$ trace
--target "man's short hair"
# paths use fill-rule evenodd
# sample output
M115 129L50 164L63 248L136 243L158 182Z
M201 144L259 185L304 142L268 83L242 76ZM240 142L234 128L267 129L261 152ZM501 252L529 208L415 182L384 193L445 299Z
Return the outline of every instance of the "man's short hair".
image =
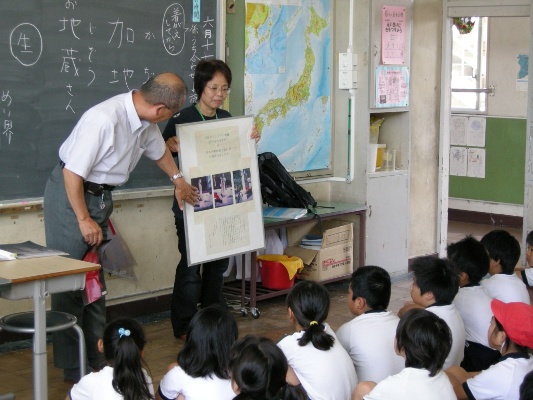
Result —
M459 288L459 277L454 265L447 260L430 256L415 258L411 268L414 274L414 281L420 289L422 295L428 292L432 293L437 303L446 304L451 304L457 293Z
M353 293L352 300L354 300L358 297L364 298L369 308L373 310L386 310L390 302L391 290L391 279L389 273L384 269L378 266L363 266L354 271L351 277L350 286Z
M451 331L446 322L435 314L423 309L411 309L404 314L400 320L396 332L396 341L398 350L403 350L406 358L405 367L409 367L429 370L431 376L435 376L442 368L452 346L452 336Z
M502 273L509 275L513 274L521 253L520 245L517 239L508 232L504 230L494 230L484 235L480 242L485 246L491 259L499 262L502 269Z
M146 102L153 105L158 104L163 104L171 110L178 111L185 101L187 94L187 88L184 82L177 74L169 72L159 74L155 75L148 79L141 87L139 91Z
M484 245L476 239L470 235L457 242L448 245L447 250L447 258L454 263L459 272L463 272L467 274L469 278L469 283L477 284L489 272L490 264L490 258Z

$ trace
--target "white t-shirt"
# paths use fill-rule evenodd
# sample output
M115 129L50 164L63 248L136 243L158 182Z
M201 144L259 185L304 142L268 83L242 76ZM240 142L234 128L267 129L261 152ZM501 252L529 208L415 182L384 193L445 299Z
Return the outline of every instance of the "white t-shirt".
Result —
M232 389L230 379L222 379L213 374L211 376L194 378L185 373L181 367L176 366L166 373L160 383L158 391L163 400L168 399L175 399L182 393L187 400L204 400L208 399L227 400L231 400L235 395Z
M464 324L466 336L466 340L484 345L489 347L488 338L488 331L491 321L493 315L490 304L492 300L486 293L482 285L460 288L453 302L462 317Z
M394 341L399 318L394 314L388 311L382 312L371 312L360 315L341 326L336 333L338 339L341 344L348 352L352 360L355 367L357 376L360 381L370 381L379 382L389 376L397 374L405 368L405 359L396 354L394 347Z
M108 366L107 366L98 372L94 372L84 376L78 383L73 386L69 393L70 399L73 400L123 400L123 396L115 391L112 385L113 375L113 368ZM149 390L152 395L154 395L154 391L152 381L150 377L144 369L143 369L148 385Z
M463 385L466 394L477 400L491 399L492 400L519 400L519 388L526 374L533 370L533 357L526 358L518 353L514 353L503 357L498 363L483 371L478 375L467 380Z
M335 340L334 345L326 351L316 349L310 342L305 346L299 346L297 340L303 335L303 331L288 335L281 339L278 344L308 395L311 400L351 400L351 394L358 382L355 370L351 358L339 342L335 334L327 323L325 325L325 332L333 336Z
M522 270L522 275L525 276L525 277L527 281L527 286L532 287L533 287L533 268L528 268L523 271Z
M496 274L487 279L482 280L482 284L489 297L494 298L506 303L513 302L522 302L530 305L530 297L526 286L522 280L513 273L512 275L500 274Z
M398 374L391 376L380 382L377 385L368 395L364 396L364 400L455 400L457 399L452 386L447 376L443 371L439 371L434 377L429 377L429 371L424 369L410 368L406 368Z
M92 107L84 113L69 136L61 146L59 152L60 159L65 163L66 168L89 181L101 184L118 185L125 183L142 155L154 160L160 159L165 154L165 143L158 125L140 119L133 105L132 92L115 96Z
M454 365L460 365L464 357L465 337L465 327L463 321L459 312L453 304L449 305L435 306L427 306L426 310L435 314L445 321L448 325L452 334L452 344L450 352L444 363L443 370L444 370Z

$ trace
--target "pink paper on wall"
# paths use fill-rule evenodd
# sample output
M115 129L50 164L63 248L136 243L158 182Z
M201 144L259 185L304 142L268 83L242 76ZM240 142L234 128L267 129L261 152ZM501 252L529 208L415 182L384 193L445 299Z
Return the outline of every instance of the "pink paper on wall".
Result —
M390 65L401 65L405 64L405 38L406 26L405 28L406 11L406 7L388 6L383 6L382 11L382 41L381 45L382 51L382 63Z

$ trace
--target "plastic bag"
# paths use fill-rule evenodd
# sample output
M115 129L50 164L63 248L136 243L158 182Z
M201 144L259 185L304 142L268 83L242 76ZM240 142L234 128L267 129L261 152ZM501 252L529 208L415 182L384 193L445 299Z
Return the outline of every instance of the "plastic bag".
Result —
M137 264L128 246L123 238L109 218L108 223L107 239L108 243L101 245L98 250L100 262L104 271L110 274L138 281L133 268Z
M84 305L87 305L101 298L103 285L100 281L100 270L94 270L86 273L85 285L85 289L82 298L83 296ZM84 261L96 264L100 264L97 247L93 246L87 252L82 261Z

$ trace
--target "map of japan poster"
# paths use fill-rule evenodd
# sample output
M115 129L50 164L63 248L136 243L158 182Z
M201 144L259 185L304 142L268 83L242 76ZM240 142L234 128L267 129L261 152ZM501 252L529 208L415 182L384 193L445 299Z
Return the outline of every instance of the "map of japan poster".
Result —
M198 198L194 205L186 203L184 212L189 265L193 265L265 248L262 206L255 139L249 139L254 117L246 116L176 125L176 129L180 144L180 170L184 175L185 180L198 189Z
M258 148L259 152L270 151L277 155L282 164L291 172L313 171L331 169L332 135L332 106L331 102L332 56L331 42L332 12L332 0L246 0L245 38L245 113L255 115L255 122L262 135Z

